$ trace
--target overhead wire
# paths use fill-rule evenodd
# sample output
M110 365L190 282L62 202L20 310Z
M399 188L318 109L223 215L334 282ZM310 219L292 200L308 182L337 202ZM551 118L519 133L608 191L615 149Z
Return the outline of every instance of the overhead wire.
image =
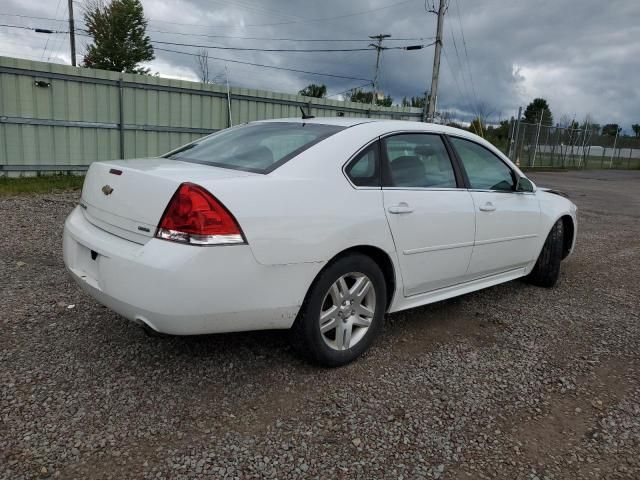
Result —
M454 72L445 49L443 46L442 51L444 55L445 61L449 69L454 80L454 83L462 101L466 104L466 108L470 111L472 111L471 106L470 108L468 97L464 94L463 94L458 81L457 77ZM471 122L472 127L475 131L475 125Z
M41 56L41 60L43 60L48 46L50 37L47 37ZM58 0L58 1L54 15L54 18L57 18L59 9L61 2L61 0Z
M472 89L476 104L479 109L479 103L474 81L473 82L473 77L469 59L464 30L462 25L459 4L458 0L455 0L459 27L461 33L467 66L471 83Z
M366 83L355 87L352 87L343 91L331 94L326 95L326 98L330 98L336 96L342 95L350 92L356 90L369 86L373 84L374 83L370 81Z
M289 71L294 72L320 76L353 80L359 80L364 81L369 79L344 75L325 73L302 70L263 64L217 57L208 56L210 57L208 58L225 62L249 65L254 66L279 70ZM197 56L200 54L156 47L155 50L169 52L191 56Z

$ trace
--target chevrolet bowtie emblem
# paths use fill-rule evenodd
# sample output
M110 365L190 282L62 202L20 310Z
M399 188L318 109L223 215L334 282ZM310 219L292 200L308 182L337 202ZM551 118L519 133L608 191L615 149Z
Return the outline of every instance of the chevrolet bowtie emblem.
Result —
M113 188L112 187L108 185L104 185L101 190L102 190L103 193L108 196L109 195L113 192Z

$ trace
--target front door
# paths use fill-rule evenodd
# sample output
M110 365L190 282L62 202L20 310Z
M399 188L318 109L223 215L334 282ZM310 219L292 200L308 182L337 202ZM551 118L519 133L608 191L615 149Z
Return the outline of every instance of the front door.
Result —
M467 175L476 212L476 227L475 244L468 273L473 279L523 267L534 260L537 252L540 212L538 199L533 192L515 192L517 174L495 154L485 147L470 140L457 137L449 137Z
M475 224L475 213L473 199L466 189L457 187L461 181L456 175L442 138L436 134L412 133L394 135L384 139L382 151L387 173L383 186L384 207L394 240L400 264L405 296L415 295L465 281L473 247Z

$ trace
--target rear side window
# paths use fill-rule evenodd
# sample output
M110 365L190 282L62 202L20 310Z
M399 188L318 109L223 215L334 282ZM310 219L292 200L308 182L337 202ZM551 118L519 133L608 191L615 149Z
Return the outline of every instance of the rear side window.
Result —
M380 186L379 146L377 142L360 153L346 168L345 172L354 185L359 186Z
M317 143L345 128L341 126L318 124L286 122L271 122L245 125L224 130L190 144L166 156L166 158L258 173L268 173Z

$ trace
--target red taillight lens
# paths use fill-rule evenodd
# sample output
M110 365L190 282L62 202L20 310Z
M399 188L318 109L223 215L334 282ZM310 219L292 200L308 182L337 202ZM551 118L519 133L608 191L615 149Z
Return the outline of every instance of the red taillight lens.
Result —
M160 221L156 235L158 238L197 245L212 245L245 243L244 236L238 224L232 215L213 195L203 188L197 185L189 183L183 183L174 194L167 207Z

